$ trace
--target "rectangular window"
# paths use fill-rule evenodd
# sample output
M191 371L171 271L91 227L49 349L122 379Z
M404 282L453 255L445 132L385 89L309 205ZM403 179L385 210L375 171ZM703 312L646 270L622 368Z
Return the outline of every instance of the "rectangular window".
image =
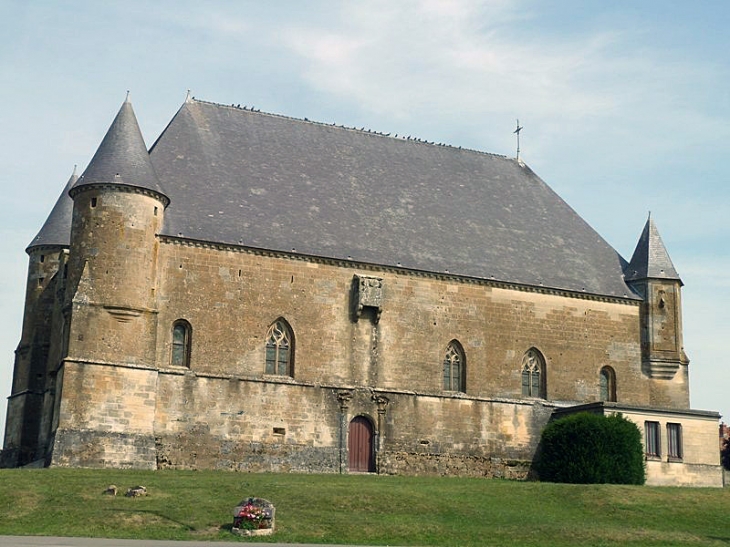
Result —
M681 460L683 456L682 437L682 433L681 424L675 423L667 423L667 430L668 454L669 459Z
M645 455L648 457L656 458L660 457L661 453L660 449L661 443L659 422L649 421L645 421Z

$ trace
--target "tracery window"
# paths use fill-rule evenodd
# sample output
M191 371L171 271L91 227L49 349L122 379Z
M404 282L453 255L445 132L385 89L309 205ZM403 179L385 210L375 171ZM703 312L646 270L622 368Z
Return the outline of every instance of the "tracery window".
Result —
M546 394L545 383L545 369L544 360L540 352L536 348L532 348L525 353L522 362L522 395L526 397L538 397L545 398Z
M174 322L172 330L172 342L171 365L178 366L190 367L191 332L192 330L190 324L186 321L181 319Z
M615 373L612 367L606 366L600 370L600 401L615 402L616 400L616 382Z
M458 341L453 340L447 346L443 362L443 389L449 391L465 391L465 358L463 350Z
M293 376L293 336L290 326L282 319L278 319L269 328L266 339L265 374L285 376Z

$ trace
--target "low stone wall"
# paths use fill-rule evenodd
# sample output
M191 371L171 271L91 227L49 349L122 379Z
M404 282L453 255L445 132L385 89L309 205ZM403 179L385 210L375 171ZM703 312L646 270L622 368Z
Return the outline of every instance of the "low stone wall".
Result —
M155 469L155 452L154 439L147 435L106 432L91 430L58 430L55 435L54 446L50 465L56 467L81 467Z
M725 470L724 468L723 473L723 477L724 481L723 483L725 487L730 487L730 470Z
M208 436L179 435L156 437L157 469L211 469L254 472L334 473L339 471L339 450L335 447L317 447L302 445L293 445L282 443L240 442Z
M378 457L380 472L384 474L413 475L428 475L497 478L520 480L528 478L532 462L521 460L509 460L496 457L485 457L454 454L440 454L397 452L389 453L381 453Z

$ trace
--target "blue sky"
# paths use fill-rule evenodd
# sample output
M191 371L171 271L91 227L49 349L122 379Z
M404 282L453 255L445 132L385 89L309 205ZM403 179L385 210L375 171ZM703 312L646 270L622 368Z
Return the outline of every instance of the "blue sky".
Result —
M684 343L690 359L692 408L715 410L730 418L730 367L724 363L725 339L730 333L730 189L726 159L730 154L729 2L542 0L308 1L51 1L3 0L0 4L0 249L4 259L0 278L0 427L4 429L5 397L10 394L14 350L20 338L27 258L24 250L42 224L76 164L83 171L129 90L147 145L151 145L185 99L186 90L204 100L245 105L290 116L402 134L507 155L515 155L515 119L522 124L521 158L628 260L650 211L684 283Z

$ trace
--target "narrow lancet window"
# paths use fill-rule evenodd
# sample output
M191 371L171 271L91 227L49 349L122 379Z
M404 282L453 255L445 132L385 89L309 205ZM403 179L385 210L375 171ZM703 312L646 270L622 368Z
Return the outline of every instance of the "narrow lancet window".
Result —
M178 320L173 324L172 335L172 347L171 364L174 366L190 367L191 332L191 326L186 320Z
M525 353L522 362L522 395L526 397L537 397L546 398L545 375L545 367L544 360L540 352L536 348L532 348Z
M616 382L614 370L611 367L607 366L601 369L600 374L600 400L606 402L616 402Z
M266 339L265 374L285 376L293 376L293 336L290 326L282 319L278 319L269 328Z
M447 391L454 391L465 392L465 358L463 350L458 341L454 340L447 346L443 362L443 389Z

